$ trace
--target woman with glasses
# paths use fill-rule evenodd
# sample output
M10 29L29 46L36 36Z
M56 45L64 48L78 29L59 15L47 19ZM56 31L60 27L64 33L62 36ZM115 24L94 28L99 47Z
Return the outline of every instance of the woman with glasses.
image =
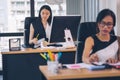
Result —
M98 33L94 35L89 36L86 40L85 43L84 51L83 52L82 61L86 63L100 62L107 63L105 62L110 63L114 63L118 62L119 57L118 54L118 47L119 49L118 45L119 47L117 37L118 36L112 35L110 33L113 29L115 25L116 21L116 17L114 13L114 12L109 9L102 9L104 10L100 11L97 17L97 21L96 19L97 25Z

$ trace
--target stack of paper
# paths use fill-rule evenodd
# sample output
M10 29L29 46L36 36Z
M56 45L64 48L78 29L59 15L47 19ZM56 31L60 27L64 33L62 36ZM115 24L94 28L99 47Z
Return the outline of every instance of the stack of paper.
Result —
M90 64L83 63L79 63L77 64L67 64L66 67L70 69L77 69L82 68L86 68L90 70L98 70L105 69L105 66L103 65L97 66Z

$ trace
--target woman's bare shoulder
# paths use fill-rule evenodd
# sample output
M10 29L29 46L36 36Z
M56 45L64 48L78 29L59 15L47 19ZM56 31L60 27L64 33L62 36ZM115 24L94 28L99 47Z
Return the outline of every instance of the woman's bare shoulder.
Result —
M93 41L93 38L90 36L85 39L88 41Z

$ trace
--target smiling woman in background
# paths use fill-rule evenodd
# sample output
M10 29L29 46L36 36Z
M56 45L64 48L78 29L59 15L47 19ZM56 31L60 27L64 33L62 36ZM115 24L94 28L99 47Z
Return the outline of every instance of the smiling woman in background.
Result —
M116 17L114 13L114 12L109 9L104 9L100 12L99 13L97 17L97 22L96 20L98 27L97 25L98 30L98 33L94 35L89 36L86 40L85 43L84 51L83 52L82 61L86 63L99 62L103 62L114 63L118 62L119 58L118 49L119 47L117 37L118 36L112 35L110 33L114 27L116 23Z
M37 41L40 39L45 38L45 39L47 42L50 38L51 28L50 24L51 24L52 17L52 13L51 9L48 5L44 5L40 8L39 12L38 19L37 19L31 24L30 29L29 44L37 44Z

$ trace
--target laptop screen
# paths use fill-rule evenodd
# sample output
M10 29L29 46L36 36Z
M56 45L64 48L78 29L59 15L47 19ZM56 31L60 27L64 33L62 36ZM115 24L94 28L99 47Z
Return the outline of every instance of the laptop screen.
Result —
M50 42L65 42L65 36L64 31L66 28L70 30L71 32L72 38L73 36L73 41L77 41L77 33L81 18L81 16L54 16L53 18L52 27L50 39Z

